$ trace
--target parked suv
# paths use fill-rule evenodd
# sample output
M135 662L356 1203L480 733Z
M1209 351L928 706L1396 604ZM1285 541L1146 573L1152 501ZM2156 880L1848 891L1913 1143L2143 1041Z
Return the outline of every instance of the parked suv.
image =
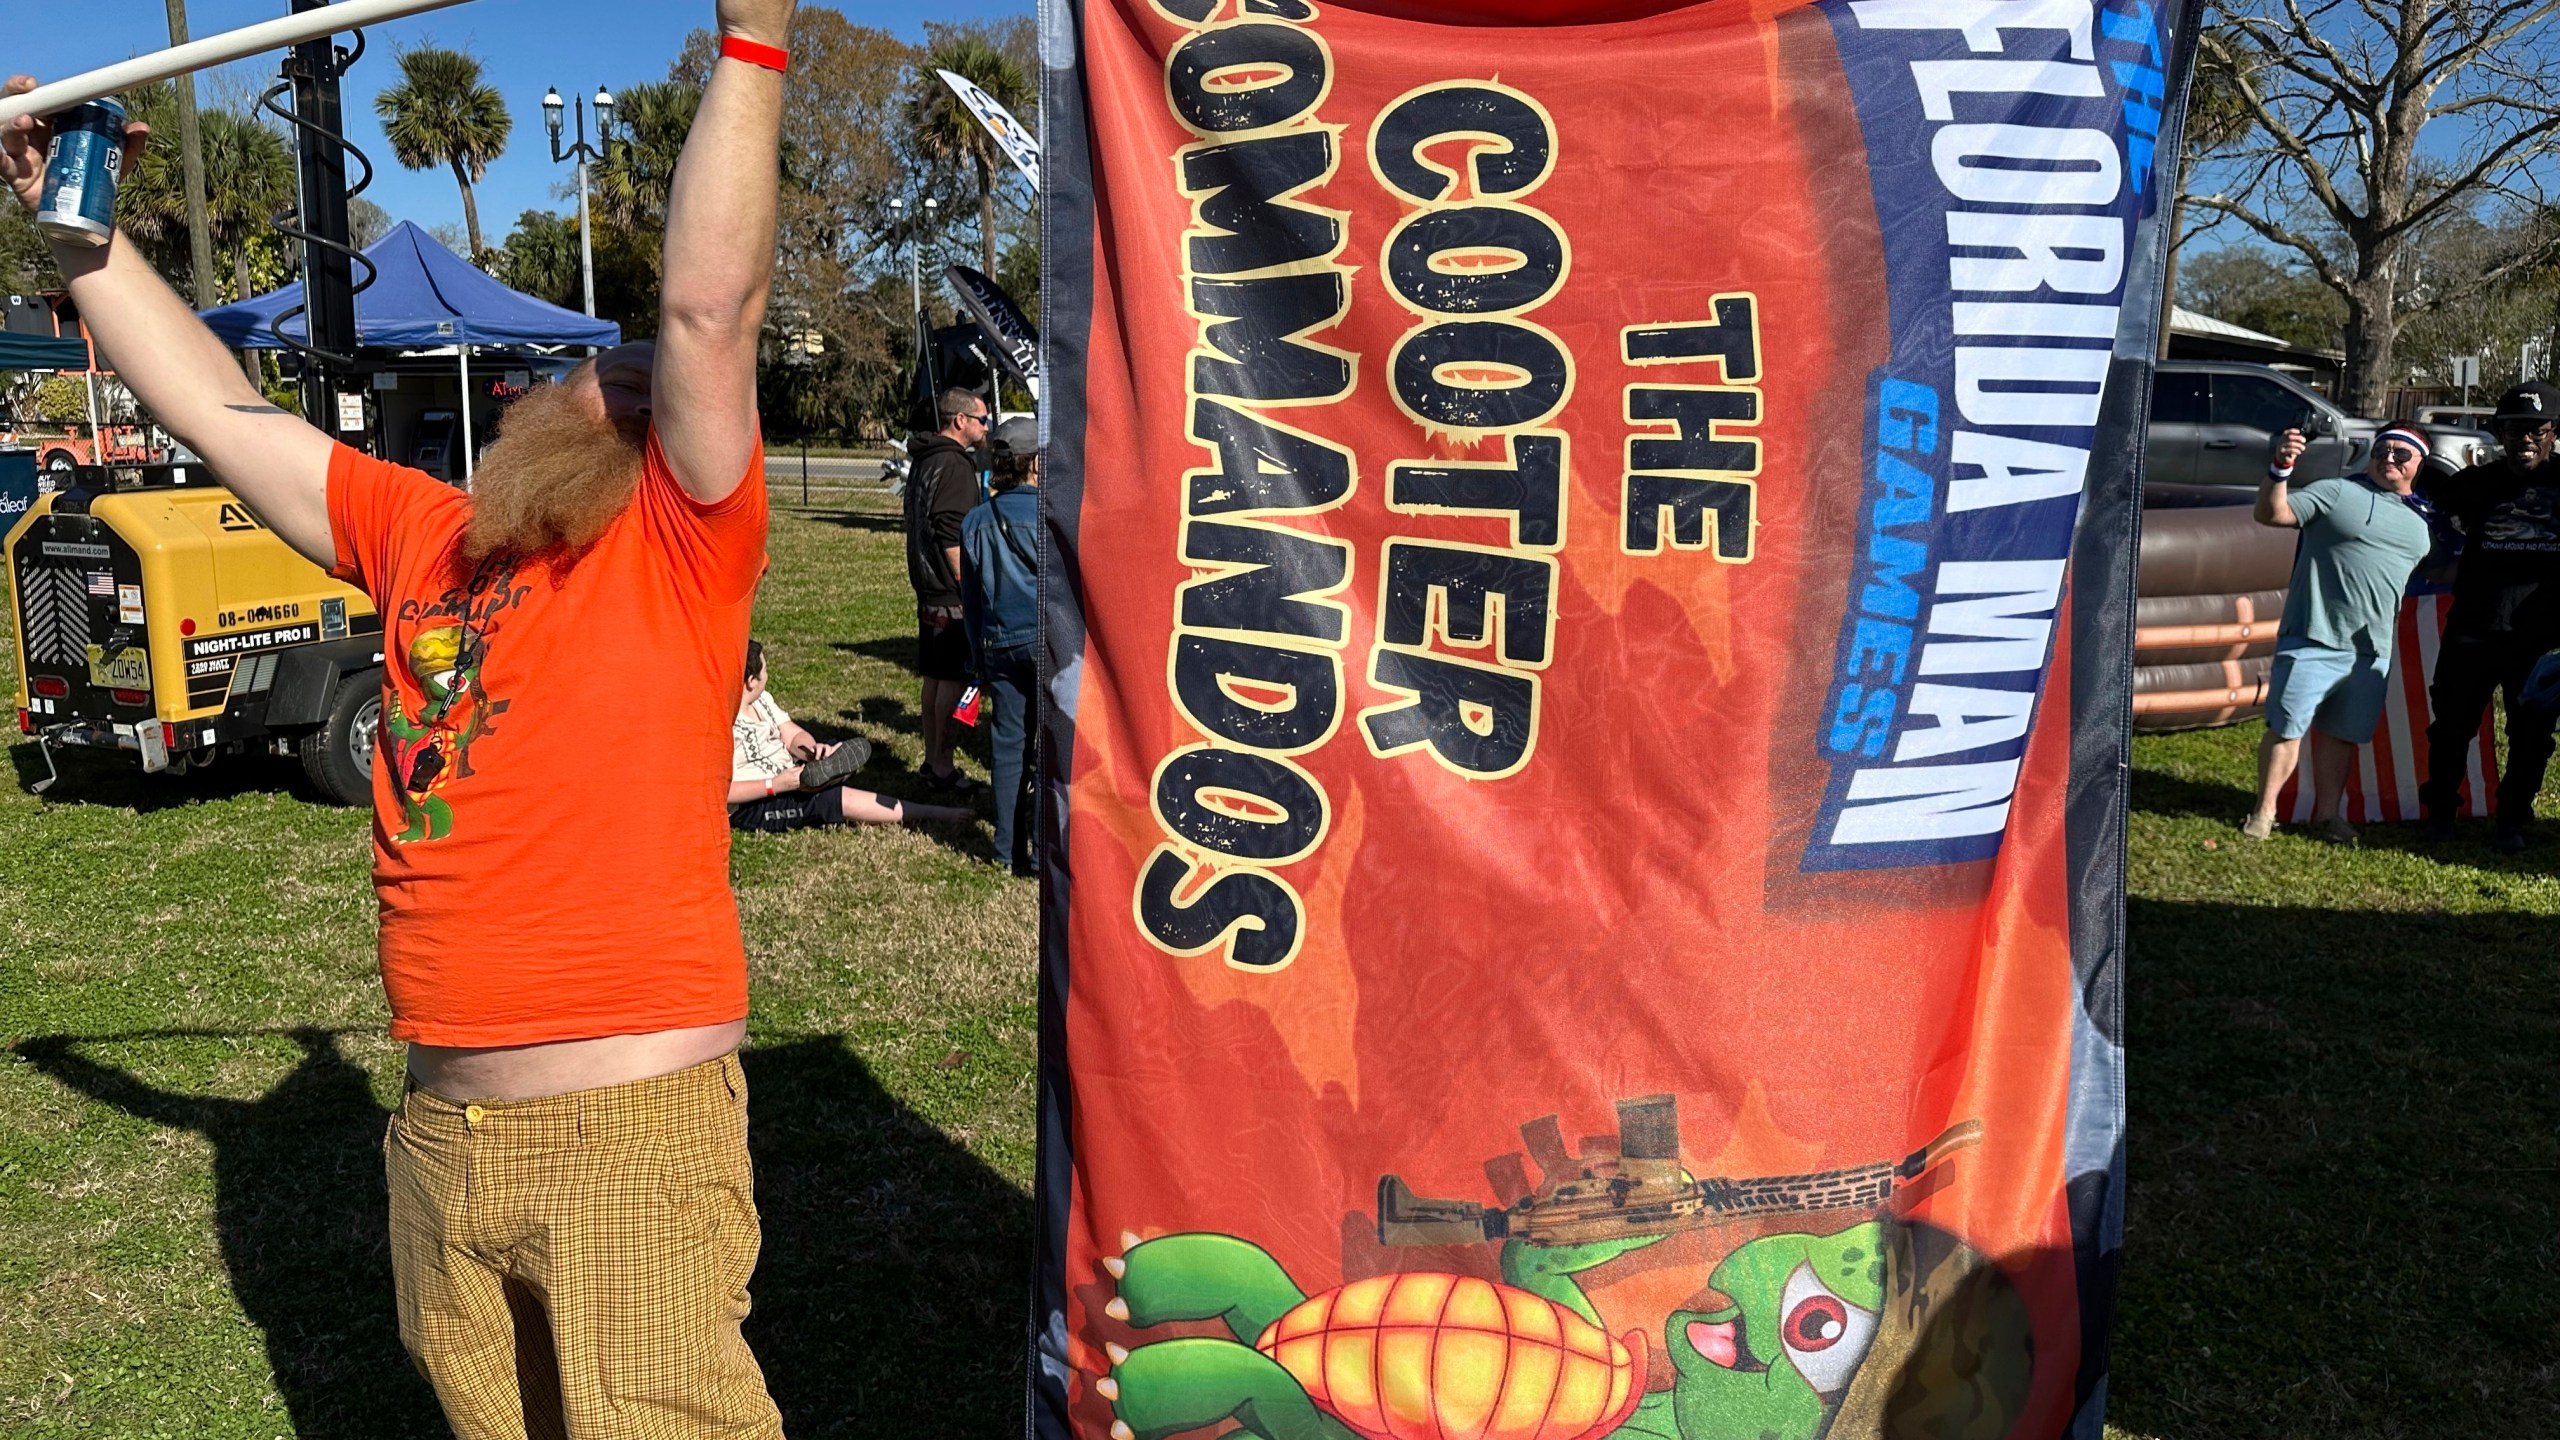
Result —
M2335 404L2282 373L2263 366L2231 362L2168 360L2159 362L2154 379L2145 468L2145 484L2254 487L2263 479L2272 438L2286 428L2302 427L2311 444L2297 467L2306 477L2334 476L2361 470L2381 424L2345 415Z

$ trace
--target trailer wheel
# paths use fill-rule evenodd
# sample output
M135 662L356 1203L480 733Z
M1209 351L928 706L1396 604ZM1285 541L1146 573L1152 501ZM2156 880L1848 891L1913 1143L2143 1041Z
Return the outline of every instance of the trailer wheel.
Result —
M305 774L327 799L342 806L361 806L372 802L375 752L381 714L380 672L367 671L342 678L335 691L326 723L299 743Z

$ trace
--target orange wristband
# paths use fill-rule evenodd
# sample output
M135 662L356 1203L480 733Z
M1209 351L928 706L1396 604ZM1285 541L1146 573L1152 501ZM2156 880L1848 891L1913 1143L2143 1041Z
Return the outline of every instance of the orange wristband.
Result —
M778 72L787 72L789 55L787 50L734 36L723 36L720 49L721 55Z

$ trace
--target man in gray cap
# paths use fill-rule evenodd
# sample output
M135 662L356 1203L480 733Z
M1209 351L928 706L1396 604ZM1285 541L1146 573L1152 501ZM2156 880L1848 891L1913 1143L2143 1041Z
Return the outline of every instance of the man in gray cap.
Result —
M982 685L994 708L991 767L995 807L995 841L999 860L1019 876L1032 874L1037 807L1022 804L1036 785L1039 610L1040 511L1037 495L1039 460L1037 423L1027 415L1004 420L992 433L995 493L968 513L962 525L961 583L969 635Z
M2491 421L2506 449L2501 459L2473 466L2421 488L2438 512L2461 530L2464 540L2450 615L2432 680L2427 779L2421 789L2427 840L2451 839L2466 769L2465 752L2493 695L2503 690L2508 719L2508 754L2495 799L2492 847L2506 854L2526 848L2534 801L2555 745L2550 717L2523 704L2524 683L2540 656L2560 641L2560 483L2552 461L2560 414L2560 388L2530 380L2505 392Z

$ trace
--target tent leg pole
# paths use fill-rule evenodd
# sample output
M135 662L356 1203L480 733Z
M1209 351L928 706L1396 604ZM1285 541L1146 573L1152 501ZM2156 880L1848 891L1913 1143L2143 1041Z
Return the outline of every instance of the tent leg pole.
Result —
M475 467L476 453L472 427L472 402L469 357L469 347L466 343L457 346L461 368L461 438L465 488L469 489Z

